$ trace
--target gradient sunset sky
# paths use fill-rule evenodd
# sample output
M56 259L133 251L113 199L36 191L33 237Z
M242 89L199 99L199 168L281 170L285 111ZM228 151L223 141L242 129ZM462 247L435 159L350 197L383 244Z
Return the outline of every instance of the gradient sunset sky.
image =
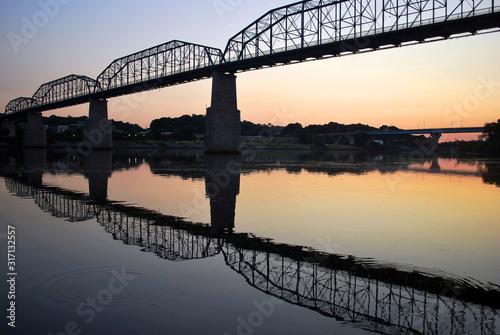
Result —
M482 35L280 67L238 74L238 106L242 113L242 119L258 123L272 123L280 126L297 121L305 125L326 123L332 121L343 123L363 123L378 127L385 124L405 128L436 128L456 126L478 126L500 119L500 33ZM72 74L86 75L95 79L114 59L175 39L224 49L229 39L268 10L294 2L290 0L196 0L186 1L176 0L108 1L86 0L5 0L0 2L0 105L2 109L12 98L32 96L41 84ZM210 105L211 81L206 80L109 100L109 117L147 127L153 119L169 116L174 117L186 114L204 114L206 107ZM44 11L41 3L58 2L56 12L33 33L15 48L9 39L12 33L22 36L25 23L44 18L38 14ZM88 104L48 112L44 115L79 116L88 114ZM442 139L465 138L476 139L477 135L464 136L448 135ZM229 5L226 11L221 11L215 4Z

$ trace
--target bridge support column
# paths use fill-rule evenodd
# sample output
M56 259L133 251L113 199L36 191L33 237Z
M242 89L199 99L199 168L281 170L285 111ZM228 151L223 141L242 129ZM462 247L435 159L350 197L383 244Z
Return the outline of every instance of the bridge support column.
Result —
M85 126L84 137L84 141L91 144L92 149L103 150L109 150L113 148L112 137L112 126L110 120L108 120L108 116L107 101L98 99L90 99L89 118L88 122Z
M212 153L241 153L241 123L240 112L237 108L236 81L236 76L232 74L226 74L217 72L213 74L213 81L211 107L207 109L206 120L205 152Z
M433 148L432 148L434 152L437 151L438 151L439 141L442 135L441 133L431 133L430 138L432 139L433 143Z
M42 114L37 112L28 112L26 126L25 124L23 143L24 147L31 148L43 148L47 147L47 140L46 131L43 122Z
M8 137L15 137L16 132L15 125L15 120L2 120L2 129L7 129L9 132Z

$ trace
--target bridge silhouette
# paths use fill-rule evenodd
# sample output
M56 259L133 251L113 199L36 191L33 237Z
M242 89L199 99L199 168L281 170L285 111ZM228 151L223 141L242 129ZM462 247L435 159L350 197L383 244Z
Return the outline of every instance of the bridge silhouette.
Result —
M25 131L24 145L28 147L46 147L46 138L41 117L42 112L54 109L90 102L89 121L86 127L86 140L97 149L108 149L112 147L111 128L107 119L107 99L115 97L209 78L213 78L211 107L207 109L207 129L205 148L207 152L239 152L241 140L240 112L237 108L235 73L245 71L382 49L417 43L421 43L491 31L495 28L500 28L500 6L493 0L486 1L466 0L309 0L295 3L271 10L253 22L229 40L225 50L176 40L114 60L96 79L81 75L71 75L43 84L32 97L15 99L8 103L4 113L0 115L3 127L13 134L15 130L13 118L26 114L28 119Z
M111 170L111 152L98 152L89 157L90 162L82 172L89 178L89 195L43 184L40 178L44 171L35 169L35 159L25 162L21 171L5 163L2 167L2 176L9 192L17 197L32 198L40 208L56 217L74 222L95 220L116 240L138 247L144 252L151 252L163 259L171 261L184 261L220 256L231 269L241 275L249 285L271 296L345 322L350 322L352 326L384 334L497 334L500 327L500 290L486 287L468 278L463 278L398 266L375 260L317 251L306 247L284 244L243 233L234 233L234 212L240 185L240 174L233 169L229 171L225 169L233 158L212 156L206 162L204 173L207 195L210 199L211 213L211 224L191 222L151 210L106 199L107 186L97 182L108 178ZM229 177L226 187L216 192L210 186L214 181L212 176L222 173Z
M373 139L376 136L386 136L409 135L422 135L429 134L432 145L432 151L436 151L438 148L439 140L443 134L476 133L482 133L485 127L462 127L460 128L456 128L412 129L384 130L360 132L343 132L322 134L318 134L317 136L330 137L336 138L335 144L339 144L343 138L347 138L350 145L355 145L356 135L363 134L368 135L369 141Z

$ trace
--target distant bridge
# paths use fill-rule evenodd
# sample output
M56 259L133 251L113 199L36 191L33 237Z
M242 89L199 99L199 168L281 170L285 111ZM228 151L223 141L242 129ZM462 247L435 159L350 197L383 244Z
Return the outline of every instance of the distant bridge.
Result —
M423 129L397 130L377 131L370 131L366 134L375 136L380 135L405 135L409 134L412 135L435 134L458 133L482 133L485 127L462 127L458 128L445 128Z
M231 152L239 151L241 142L240 115L236 102L236 84L234 73L280 65L339 56L416 43L421 43L491 31L500 27L500 7L497 0L406 0L402 1L386 0L309 0L298 2L269 11L231 38L224 51L220 49L176 40L114 60L96 79L81 75L70 75L42 85L32 97L15 99L9 102L0 118L4 127L12 134L15 130L12 117L28 113L28 122L25 132L25 147L46 147L46 139L40 112L90 102L89 120L85 139L96 148L107 149L112 147L111 129L105 125L107 118L107 104L105 99L213 77L212 105L207 111L207 122L206 151Z
M343 132L322 134L318 134L318 136L331 137L337 138L336 144L340 143L343 137L348 139L350 145L354 145L355 141L357 135L364 134L371 136L382 136L389 135L387 136L402 135L429 135L433 142L433 149L436 150L438 146L439 139L441 138L442 134L447 134L452 133L456 134L461 133L482 133L485 127L461 127L459 128L445 128L413 129L405 130L401 129L395 130L387 130L369 131Z

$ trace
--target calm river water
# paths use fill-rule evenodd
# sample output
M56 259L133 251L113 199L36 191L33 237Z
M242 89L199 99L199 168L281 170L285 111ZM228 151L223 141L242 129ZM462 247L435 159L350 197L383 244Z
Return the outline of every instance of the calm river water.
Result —
M44 150L28 150L17 154L1 153L0 172L0 243L4 275L2 283L2 334L207 334L500 334L500 159L427 157L417 154L322 153L278 151L245 152L243 156L206 156L197 151L120 153L96 152L82 159ZM15 251L7 248L15 235Z

